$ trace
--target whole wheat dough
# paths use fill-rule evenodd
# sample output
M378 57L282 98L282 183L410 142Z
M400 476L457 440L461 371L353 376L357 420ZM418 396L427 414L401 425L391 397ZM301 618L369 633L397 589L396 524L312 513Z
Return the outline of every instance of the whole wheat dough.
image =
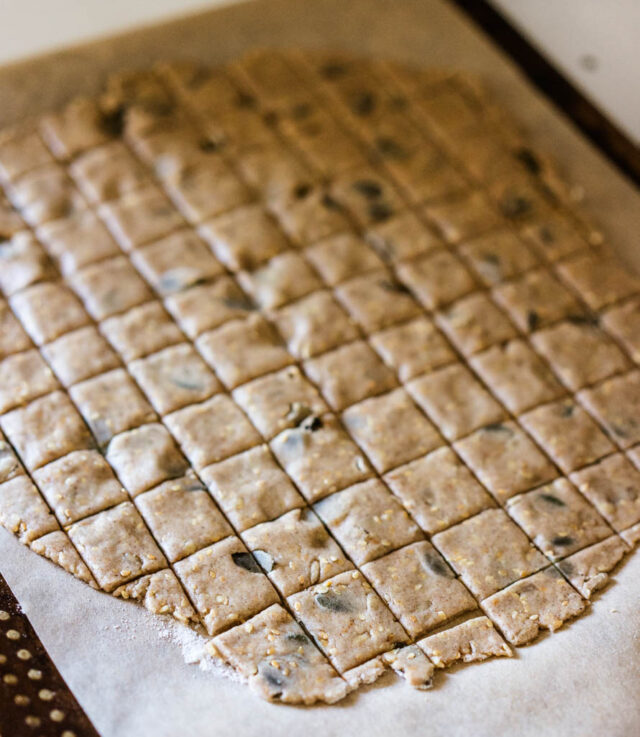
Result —
M97 99L81 101L0 134L0 522L25 544L91 586L175 619L206 637L208 653L225 662L263 698L292 704L332 703L391 669L420 690L451 665L504 656L581 613L640 535L640 279L615 263L555 169L473 81L453 72L416 70L378 60L292 50L255 52L217 69L183 61L113 77Z

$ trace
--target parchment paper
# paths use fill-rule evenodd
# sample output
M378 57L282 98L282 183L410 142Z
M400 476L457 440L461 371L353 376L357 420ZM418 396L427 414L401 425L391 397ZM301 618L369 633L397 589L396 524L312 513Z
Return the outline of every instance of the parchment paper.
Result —
M406 735L492 736L632 737L640 734L640 552L631 558L615 576L616 582L596 599L591 613L555 634L517 651L517 657L454 669L436 681L434 690L419 693L389 676L333 707L297 708L267 704L251 694L245 686L185 663L182 645L167 637L168 627L138 607L95 592L21 546L10 534L0 529L0 568L67 682L103 737L182 737L269 737L273 735L399 737ZM616 250L630 262L640 267L640 195L522 80L510 64L443 0L264 0L228 8L0 70L0 124L60 103L78 91L97 90L108 70L146 64L160 58L195 56L207 61L227 59L254 45L334 46L429 65L453 66L482 74L497 100L513 112L531 132L533 141L556 156L574 180L584 185L597 218Z

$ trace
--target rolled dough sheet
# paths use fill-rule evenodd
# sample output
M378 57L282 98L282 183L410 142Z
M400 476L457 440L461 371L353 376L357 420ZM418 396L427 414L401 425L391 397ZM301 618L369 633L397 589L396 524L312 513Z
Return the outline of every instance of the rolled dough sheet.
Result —
M371 735L412 734L428 726L433 735L502 733L583 735L604 732L616 736L639 732L640 716L634 702L640 670L640 617L638 610L640 559L633 556L615 577L618 583L596 599L592 613L559 633L517 653L518 658L455 669L453 675L426 694L384 681L342 702L342 708L287 709L256 701L241 685L185 664L182 650L193 653L194 642L174 642L168 626L135 607L92 592L20 546L8 533L0 531L2 569L65 678L104 737L115 735L170 735L187 732L204 735L261 735L295 729L326 736L365 728ZM430 65L455 66L482 74L496 99L529 128L533 141L554 154L576 181L585 185L594 212L603 213L599 222L620 254L633 261L632 245L640 223L637 193L529 89L502 58L444 3L438 0L353 0L347 5L336 0L296 3L291 0L270 0L259 5L249 3L96 45L59 54L55 64L34 62L0 71L0 100L11 101L3 109L3 122L59 103L79 91L96 90L106 72L122 66L145 65L156 58L188 53L210 62L233 56L250 46L267 44L325 46L330 38L336 47ZM158 637L158 629L171 640Z
M518 733L518 737L579 737L602 734L619 737L636 734L640 724L637 706L637 687L640 675L640 556L634 554L613 577L614 583L597 596L590 612L553 635L537 640L534 646L516 649L514 658L500 658L447 670L445 677L437 671L431 691L415 691L391 674L333 706L295 708L263 702L242 684L184 661L195 650L193 638L177 634L185 629L150 614L138 606L100 594L28 550L4 530L0 530L0 557L3 574L22 604L65 679L103 737L172 737L177 734L196 734L202 737L261 737L294 731L313 737L331 737L363 731L372 737L421 734L426 730L435 737L490 736Z

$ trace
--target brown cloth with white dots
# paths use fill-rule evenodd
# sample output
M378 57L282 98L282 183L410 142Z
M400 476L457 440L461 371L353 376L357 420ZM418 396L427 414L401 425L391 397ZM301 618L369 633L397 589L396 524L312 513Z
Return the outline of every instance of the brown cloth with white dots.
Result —
M4 578L0 576L0 737L22 737L27 735L36 737L98 737L98 734L76 700L50 658L29 621L21 609Z

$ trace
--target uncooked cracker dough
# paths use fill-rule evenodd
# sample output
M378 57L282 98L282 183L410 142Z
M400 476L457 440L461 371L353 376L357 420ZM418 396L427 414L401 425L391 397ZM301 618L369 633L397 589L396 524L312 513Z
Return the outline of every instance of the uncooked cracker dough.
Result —
M450 665L505 655L579 614L640 535L640 373L638 369L640 280L613 262L558 174L472 81L455 73L427 72L337 54L261 51L216 70L185 61L112 78L98 100L85 100L0 134L0 521L33 549L88 584L190 626L207 639L207 648L266 699L297 704L333 702L391 669L421 690Z

